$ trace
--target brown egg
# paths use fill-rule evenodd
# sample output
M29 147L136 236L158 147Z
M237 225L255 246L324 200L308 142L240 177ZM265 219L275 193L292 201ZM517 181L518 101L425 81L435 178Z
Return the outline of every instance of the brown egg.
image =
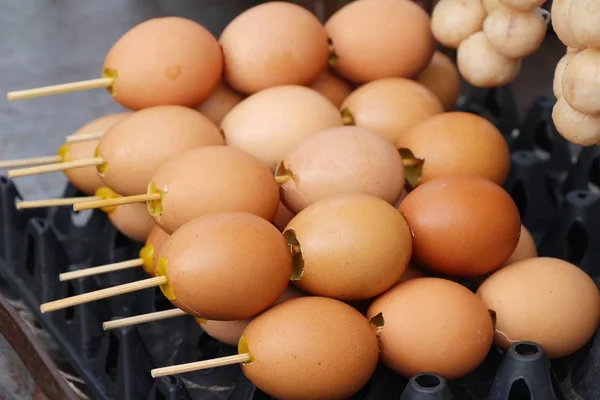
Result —
M341 78L331 73L326 68L310 85L309 87L325 96L329 100L337 107L340 107L344 100L353 90L353 85Z
M591 146L600 143L600 116L598 116L582 113L572 108L564 97L560 97L554 105L552 115L553 122L560 135L570 142L583 146Z
M440 101L446 111L454 109L461 91L461 85L460 76L456 67L450 58L440 51L436 51L427 67L415 80L422 84L434 94Z
M214 212L242 211L257 215L269 221L273 220L279 204L279 188L270 170L254 157L237 149L225 146L204 146L189 150L170 159L162 165L153 177L147 193L162 193L161 201L150 201L149 210L157 222L167 233L171 233L192 219Z
M413 266L412 264L408 263L406 269L398 281L398 283L401 283L410 280L418 278L421 278L425 276L422 271Z
M404 131L436 114L443 112L443 108L437 97L424 86L419 83L403 78L389 78L371 82L360 87L350 94L340 108L352 117L351 118L356 125L380 134L394 144Z
M154 225L147 238L145 245L140 252L140 256L144 261L143 269L147 274L154 276L154 271L161 251L164 244L170 236L157 225Z
M276 214L273 220L274 225L280 230L283 231L288 223L293 218L295 214L293 213L280 201Z
M593 280L579 268L565 261L552 258L540 257L523 260L502 268L487 279L479 288L477 293L490 309L496 312L496 345L504 349L517 341L532 341L542 346L546 354L551 358L558 358L566 356L581 348L592 337L598 326L600 319L600 294Z
M483 31L490 43L496 51L507 57L514 58L526 57L536 52L541 45L545 37L547 29L547 24L544 15L540 9L528 11L520 11L504 7L500 7L488 15L483 24Z
M169 282L161 287L163 293L176 306L191 315L211 320L239 320L251 317L265 310L281 296L289 282L292 266L292 259L287 243L279 231L269 222L257 216L241 212L227 212L210 214L193 220L180 227L166 242L161 250L156 272L157 276L165 275Z
M208 118L217 126L219 126L226 114L244 99L244 96L236 92L224 83L220 83L208 98L202 103L195 108Z
M98 175L95 167L91 167L77 168L64 171L69 181L80 191L88 195L93 195L98 188L105 185ZM99 141L97 140L92 140L75 143L64 144L59 152L62 157L64 162L75 160L80 160L92 158ZM77 130L74 135L93 133L101 133L106 131L133 113L129 112L121 112L104 116L92 121Z
M468 289L455 282L438 278L421 278L399 284L377 298L368 310L367 317L382 323L380 328L381 359L384 364L406 377L425 372L436 373L449 380L456 379L466 375L477 367L487 355L493 342L494 332L492 320L484 303Z
M142 242L146 240L151 231L155 225L153 218L148 213L146 205L142 203L135 203L115 207L114 211L109 212L108 216L111 222L119 232L131 239Z
M422 173L419 184L425 183L435 178L444 176L461 175L478 176L492 181L500 185L504 183L508 175L510 164L510 152L506 141L499 130L488 120L476 114L456 111L435 115L410 129L400 136L395 145L399 148L410 149L414 156L423 160Z
M237 346L244 330L252 319L247 319L235 321L225 321L203 320L198 318L197 321L206 333L213 338L223 343L233 346ZM305 296L302 292L292 286L288 286L284 292L273 305L273 306L294 298Z
M325 66L329 52L327 34L317 17L303 7L286 2L273 1L255 6L240 14L227 25L219 39L225 59L225 79L235 89L243 93L251 94L267 88L283 85L294 84L301 85L308 84L316 78Z
M513 81L519 73L521 65L521 59L517 58L509 58L497 52L490 43L483 30L470 36L461 43L457 51L457 64L460 74L467 82L476 87L485 88L499 87L507 84Z
M185 150L200 146L224 144L223 139L217 127L207 118L198 112L189 108L180 106L159 106L140 110L107 131L101 139L98 148L99 154L106 162L97 167L100 176L106 185L124 196L143 194L154 173L168 158Z
M379 197L391 204L395 203L403 189L405 181L404 167L400 155L394 146L377 134L355 126L347 126L328 129L304 139L299 145L284 157L275 174L279 178L290 177L281 186L281 199L292 212L297 213L316 201L339 194L356 192L369 194Z
M514 251L518 242L521 225L518 209L510 196L499 186L482 178L470 176L448 176L434 179L416 188L401 203L399 209L404 214L413 233L413 260L420 266L441 274L459 277L472 277L484 275L502 266Z
M337 399L348 398L361 389L371 377L377 364L378 356L378 343L374 329L364 316L347 304L331 299L320 297L303 297L287 301L272 308L254 319L245 330L238 346L239 353L250 353L253 359L249 362L242 364L243 373L260 389L271 396L280 399Z
M301 289L312 294L344 300L361 300L371 298L387 290L397 282L404 272L411 255L412 242L410 229L402 215L390 204L376 197L370 195L353 193L330 197L313 204L295 216L285 229L284 235L292 245L298 245L295 249L294 262L298 268L293 282Z
M435 39L446 47L456 49L463 41L476 32L481 31L486 14L482 0L441 0L434 6L431 18L431 29Z
M287 85L267 89L248 97L235 107L222 121L221 128L224 133L228 146L235 147L253 155L262 161L273 170L278 162L305 137L328 128L342 125L340 111L326 98L314 90L301 86Z
M363 83L387 77L415 77L427 66L433 54L435 42L430 30L430 19L426 12L414 2L401 0L372 0L351 2L340 9L330 17L325 26L333 44L336 57L333 67L338 73L354 82Z
M109 51L104 61L104 76L116 78L110 90L114 100L125 107L134 110L161 105L196 106L207 98L218 83L223 69L222 53L216 38L201 25L188 19L177 17L152 18L141 23L124 34Z
M513 253L505 263L505 265L509 265L519 261L524 260L530 258L534 258L538 255L536 246L532 236L526 228L522 224L518 243L516 248Z

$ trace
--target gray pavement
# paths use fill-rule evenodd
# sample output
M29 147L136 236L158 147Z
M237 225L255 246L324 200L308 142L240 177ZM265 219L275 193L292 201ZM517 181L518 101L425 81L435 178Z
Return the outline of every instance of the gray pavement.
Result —
M260 1L245 0L18 0L0 0L0 160L55 154L67 135L95 118L121 109L104 90L99 90L10 102L6 101L6 92L46 85L96 78L100 75L105 54L115 40L134 25L152 17L174 15L185 17L199 21L217 36L232 17ZM26 199L35 199L59 196L67 180L61 172L32 177L17 178L17 186ZM6 174L6 170L0 170L0 174Z

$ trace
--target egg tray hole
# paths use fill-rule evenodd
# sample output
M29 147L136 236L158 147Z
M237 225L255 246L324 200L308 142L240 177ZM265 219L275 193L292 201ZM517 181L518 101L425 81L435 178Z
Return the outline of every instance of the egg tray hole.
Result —
M14 207L15 199L20 197L12 181L0 176L0 275L27 305L43 327L53 336L66 358L85 382L94 399L196 399L263 400L271 398L252 385L237 366L218 368L198 374L149 379L149 369L184 360L190 361L235 353L235 349L222 344L207 336L191 318L183 317L107 332L102 331L101 322L112 319L169 307L156 299L160 293L152 289L139 292L133 297L97 302L43 315L39 311L39 303L114 285L114 281L107 277L77 280L70 283L59 283L56 276L68 268L73 269L135 257L140 244L129 241L116 233L103 213L90 217L87 224L78 225L71 214L54 208L47 211L33 210L17 211ZM488 90L474 90L458 108L483 115L489 115L510 142L514 129L521 126L508 87ZM494 378L499 358L494 349L488 358L474 373L448 385L453 397L462 400L483 400ZM397 399L407 386L407 380L380 365L370 382L354 396L353 400ZM564 360L554 361L553 373L558 376L557 393L567 399L573 390L572 373L583 361L587 352L585 348L579 354ZM562 180L556 180L556 175L548 174L552 189L537 193L555 204L554 213L563 206ZM593 252L600 253L599 236L589 236L590 225L580 221L579 229L588 232L589 244L585 251L580 249L571 253ZM66 188L64 198L79 195L71 186ZM534 143L534 145L548 149L548 142ZM533 232L536 238L544 237L544 231ZM513 397L524 392L516 386ZM544 172L555 172L546 163ZM578 212L571 220L588 214ZM527 171L521 171L520 176L527 179ZM597 185L593 179L595 175L589 174L589 181ZM526 200L536 204L535 196ZM555 243L555 247L565 247L564 243ZM587 183L578 181L579 188ZM520 135L529 134L521 129ZM521 151L536 151L529 148ZM121 277L130 281L132 277Z

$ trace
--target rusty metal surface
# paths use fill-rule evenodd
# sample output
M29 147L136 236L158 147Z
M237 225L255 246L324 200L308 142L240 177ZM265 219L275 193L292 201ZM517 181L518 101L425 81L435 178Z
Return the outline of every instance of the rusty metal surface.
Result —
M47 400L48 398L41 390L34 380L29 372L15 351L2 335L0 335L0 371L2 371L0 375L0 399L5 400Z
M0 294L0 333L2 337L0 341L0 371L4 379L0 380L3 385L0 389L0 399L5 400L19 400L23 399L42 400L79 400L79 398L59 372L56 366L24 322L4 297ZM11 358L9 348L11 348L20 361Z

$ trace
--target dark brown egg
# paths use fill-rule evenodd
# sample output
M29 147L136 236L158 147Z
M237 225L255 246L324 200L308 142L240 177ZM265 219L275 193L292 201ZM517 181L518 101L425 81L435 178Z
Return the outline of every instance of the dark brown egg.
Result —
M405 270L411 255L412 240L410 230L404 218L392 205L374 196L363 194L350 193L327 198L311 205L295 216L287 226L284 235L294 248L294 262L296 267L294 282L296 286L308 293L345 300L361 300L371 298L385 291L398 282Z
M399 136L395 146L401 149L409 149L415 157L424 160L422 167L422 174L418 182L421 184L437 177L459 175L478 176L492 181L500 185L504 184L509 172L510 162L510 155L507 143L499 130L490 122L486 119L473 113L461 112L449 112L435 115L415 126Z
M193 220L179 228L163 245L156 270L156 276L166 275L168 283L161 286L164 294L175 305L193 316L211 320L239 320L251 317L265 310L279 298L287 287L291 273L292 263L291 255L285 240L279 231L269 222L257 216L241 212L230 212L207 215Z
M494 332L492 320L485 304L472 292L458 283L438 278L418 278L399 284L377 298L370 307L366 316L379 325L382 362L400 374L407 377L426 372L438 374L449 380L456 379L466 375L477 367L487 355L493 342Z
M521 226L518 209L510 196L499 186L483 178L464 176L453 176L434 179L416 188L400 204L399 209L405 216L413 234L413 260L420 266L441 274L459 277L474 277L483 275L501 267L505 263L516 248L519 238Z
M124 34L107 53L104 64L104 75L116 79L110 90L115 101L127 108L135 110L161 105L196 106L207 98L218 83L223 69L223 58L219 44L215 37L201 25L191 20L178 17L164 17L150 19L139 24Z
M336 58L333 67L340 74L357 83L363 83L383 78L394 77L414 77L426 67L433 54L435 41L431 32L429 16L419 5L411 1L400 0L353 1L340 9L330 17L326 24L327 33L332 41Z
M306 85L314 80L325 66L328 54L328 43L325 29L316 16L301 6L288 2L270 1L251 8L239 15L228 24L222 33L219 40L224 53L225 65L224 75L229 85L242 93L251 94L272 87L290 84Z
M374 328L363 315L350 306L337 300L320 297L303 297L287 301L274 307L252 320L243 333L238 349L239 353L250 353L252 357L250 362L242 364L243 373L261 390L278 399L341 399L348 398L361 389L372 376L378 360L378 344Z

